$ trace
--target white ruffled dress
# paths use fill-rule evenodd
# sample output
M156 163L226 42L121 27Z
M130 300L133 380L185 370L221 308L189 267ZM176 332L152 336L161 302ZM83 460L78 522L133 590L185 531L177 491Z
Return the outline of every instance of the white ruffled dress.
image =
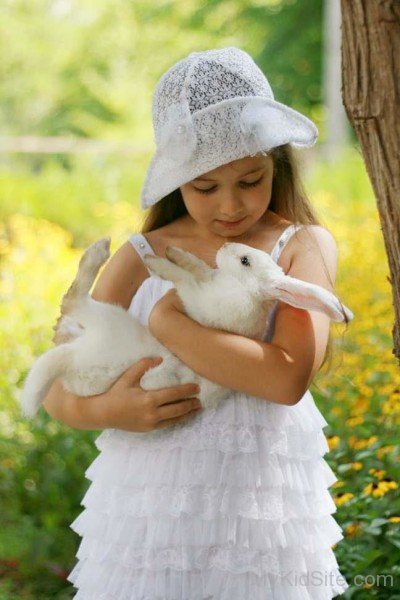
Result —
M147 433L134 433L113 429L104 430L95 441L100 453L85 473L91 483L81 503L85 508L70 527L83 538L77 553L78 561L68 577L78 591L73 598L82 600L328 600L342 593L349 587L339 570L332 546L343 538L342 529L331 515L337 510L328 488L338 479L323 457L329 449L323 430L327 423L316 406L309 390L295 406L285 406L234 391L214 409L202 411L187 422ZM174 285L153 275L144 281L133 298L129 311L145 325L153 305ZM134 234L129 239L140 255L154 252L143 234ZM282 233L271 254L275 261L296 228L292 224ZM263 340L271 341L274 324L273 318Z

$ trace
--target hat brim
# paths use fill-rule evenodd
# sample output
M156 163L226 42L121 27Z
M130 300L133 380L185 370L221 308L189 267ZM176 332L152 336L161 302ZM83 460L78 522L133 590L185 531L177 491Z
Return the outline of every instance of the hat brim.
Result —
M205 145L197 150L201 153L203 149L203 156L196 155L196 160L190 159L186 162L175 167L170 160L165 160L165 152L157 148L148 167L141 194L141 205L144 210L151 206L176 189L195 178L209 171L228 163L250 155L254 156L258 152L268 152L274 148L288 143L294 147L301 148L310 147L314 145L318 136L318 129L311 120L299 112L279 102L263 97L258 96L249 98L233 99L221 102L217 105L212 105L193 115L195 121L201 118L204 113L219 110L224 110L224 106L231 105L239 100L249 109L251 118L249 122L252 126L256 125L256 135L252 137L251 142L243 136L243 131L238 127L237 136L242 138L242 144L236 143L232 148L229 143L222 145L219 152L211 157Z

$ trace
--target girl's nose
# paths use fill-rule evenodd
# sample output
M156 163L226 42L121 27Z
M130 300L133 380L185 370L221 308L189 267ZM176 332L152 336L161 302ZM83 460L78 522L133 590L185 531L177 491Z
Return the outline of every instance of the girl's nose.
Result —
M223 201L220 206L220 212L224 219L231 220L231 221L238 220L243 217L243 209L240 202L232 196L230 197L225 197Z

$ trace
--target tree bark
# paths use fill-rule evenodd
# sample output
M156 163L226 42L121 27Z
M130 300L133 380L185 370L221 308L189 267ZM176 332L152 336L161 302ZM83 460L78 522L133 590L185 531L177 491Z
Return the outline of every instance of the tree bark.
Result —
M400 138L400 2L396 0L341 0L342 20L342 90L343 102L349 119L353 126L360 144L369 177L376 197L377 205L390 271L389 281L392 287L395 322L392 332L394 344L393 354L400 360L400 154L399 150ZM366 280L365 285L371 285Z

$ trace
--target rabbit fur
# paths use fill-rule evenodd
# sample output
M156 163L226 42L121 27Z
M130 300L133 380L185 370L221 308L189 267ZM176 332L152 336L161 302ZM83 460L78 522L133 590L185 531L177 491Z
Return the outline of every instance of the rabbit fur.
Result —
M97 301L90 296L89 292L101 267L110 256L110 238L102 238L90 246L81 257L76 277L62 300L61 315L56 325L54 340L57 346L47 351L35 361L25 381L20 400L22 411L26 417L33 417L55 379L60 377L65 389L80 396L104 393L129 366L145 357L160 356L164 359L161 364L147 370L140 380L141 388L149 390L192 382L200 384L200 391L197 395L205 409L213 407L229 393L228 389L195 373L158 341L149 330L121 306ZM278 299L299 308L323 312L335 321L350 321L354 314L338 300L335 295L320 286L285 275L281 267L277 265L268 253L241 243L225 243L216 254L217 269L213 269L196 256L177 247L166 247L166 258L146 254L144 261L152 274L173 282L188 316L205 326L221 329L255 339L261 339L269 320L272 307Z

